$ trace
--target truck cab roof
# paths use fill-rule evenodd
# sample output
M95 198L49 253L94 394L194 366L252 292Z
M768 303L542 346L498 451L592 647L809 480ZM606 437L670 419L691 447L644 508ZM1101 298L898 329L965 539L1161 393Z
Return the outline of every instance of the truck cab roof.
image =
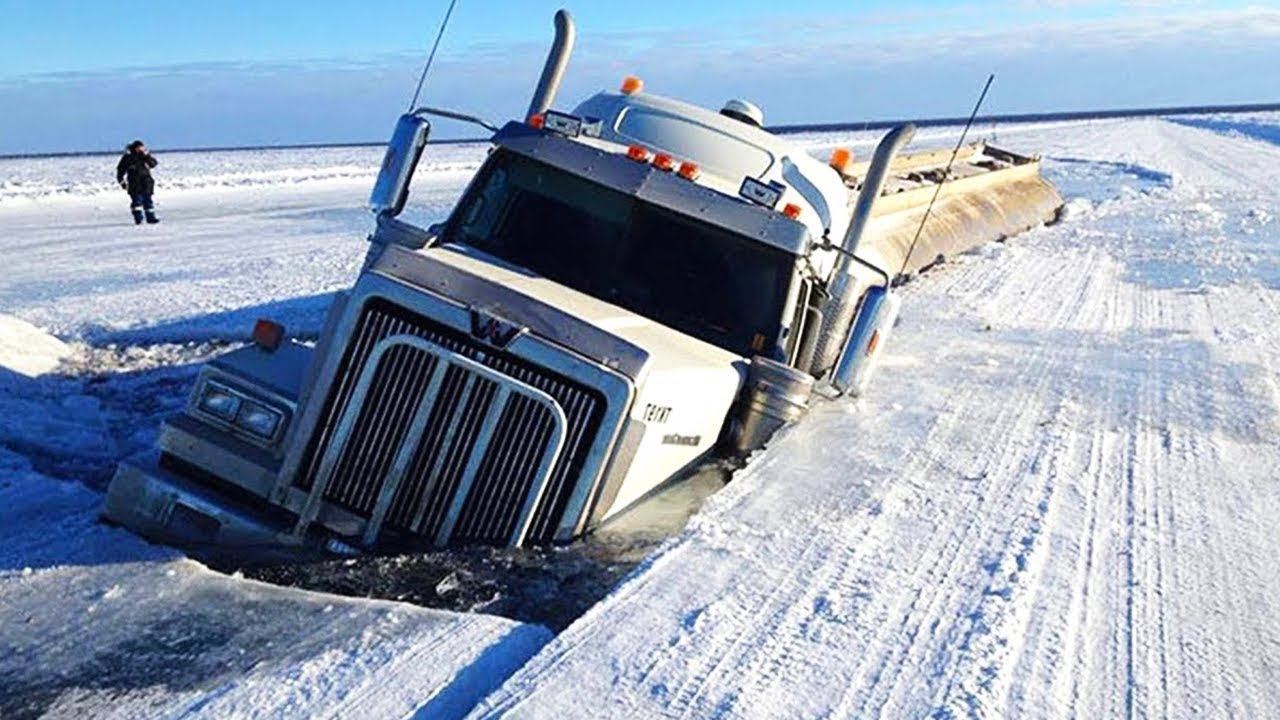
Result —
M571 113L593 124L599 122L598 137L579 137L577 141L619 152L634 144L699 164L701 174L696 183L737 199L743 179L749 177L767 183L779 183L785 187L778 209L791 202L801 207L799 220L814 238L842 236L848 223L850 193L839 174L801 149L754 125L678 100L644 92L627 94L600 92L581 103Z

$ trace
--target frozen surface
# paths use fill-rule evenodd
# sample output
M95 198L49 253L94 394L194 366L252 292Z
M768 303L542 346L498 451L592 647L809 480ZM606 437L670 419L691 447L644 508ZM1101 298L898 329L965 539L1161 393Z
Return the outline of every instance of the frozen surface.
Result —
M1051 157L1050 171L1072 201L1067 221L954 261L909 286L888 364L861 403L823 403L806 423L780 439L696 516L692 525L607 599L562 633L475 714L530 717L1273 717L1280 680L1280 574L1274 552L1280 530L1279 229L1273 215L1280 199L1280 148L1241 133L1222 134L1155 120L1060 127L1022 138Z
M10 316L0 315L0 368L31 377L53 372L70 353L70 348L60 340L27 322Z
M0 255L7 261L0 287L0 310L68 338L87 338L97 343L181 341L247 337L257 313L271 313L300 335L317 332L332 291L346 287L359 269L372 221L364 205L381 157L375 148L161 154L156 172L159 225L135 227L128 218L128 196L114 185L114 157L0 159ZM421 169L407 216L425 222L442 219L461 187L485 155L483 145L433 146Z
M94 521L101 497L82 486L41 476L10 452L0 452L0 622L0 716L101 717L301 717L321 714L334 717L458 717L529 657L550 635L542 628L482 615L448 613L386 602L353 600L286 589L225 576Z
M1044 152L1047 171L1070 200L1065 222L950 262L909 285L891 356L867 399L819 405L807 424L779 439L616 592L557 638L475 712L536 716L1266 717L1280 683L1280 578L1273 547L1280 534L1280 322L1280 149L1271 138L1278 115L979 128L1012 149ZM0 160L0 348L66 345L68 353L52 375L50 354L28 352L37 372L0 369L0 649L0 716L32 714L404 716L425 705L431 716L461 713L547 641L546 631L501 620L283 590L219 574L96 522L101 487L118 459L153 443L158 420L181 406L198 362L240 341L260 314L280 318L297 334L315 334L332 292L349 284L363 257L370 218L362 207L380 153L367 149L161 155L158 198L164 223L136 229L110 176L115 159ZM441 219L485 149L432 148L410 211L421 224ZM867 155L876 132L802 136L815 153L841 143ZM951 130L929 128L920 143L942 147Z
M136 228L127 219L127 199L110 185L114 159L0 160L0 373L0 717L407 717L455 717L463 714L550 638L547 630L487 615L439 612L398 603L358 600L286 589L223 575L97 521L102 488L117 460L154 442L158 419L180 408L199 362L246 335L257 315L282 316L294 332L316 332L332 290L349 283L362 258L369 217L361 206L379 157L377 151L161 156L159 196L164 223ZM440 163L421 182L413 211L429 216L444 207L482 151L461 147L459 164Z

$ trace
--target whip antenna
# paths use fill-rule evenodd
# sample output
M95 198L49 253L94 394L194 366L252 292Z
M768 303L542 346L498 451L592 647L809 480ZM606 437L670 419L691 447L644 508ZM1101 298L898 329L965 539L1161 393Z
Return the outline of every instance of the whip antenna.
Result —
M417 104L419 96L435 55L448 24L452 13L458 0L451 0L432 47L423 68L411 101L408 107L409 112L413 110Z
M901 276L905 271L913 251L919 239L933 207L940 194L943 185L949 177L952 166L957 157L960 150L994 79L994 72L988 78L973 109L945 168L941 179L935 189L934 193L905 256L898 275Z

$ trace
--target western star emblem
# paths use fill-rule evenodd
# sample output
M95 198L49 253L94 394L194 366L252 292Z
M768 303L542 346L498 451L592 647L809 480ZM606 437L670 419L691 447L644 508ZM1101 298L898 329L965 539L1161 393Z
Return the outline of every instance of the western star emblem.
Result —
M481 340L496 347L503 348L520 332L522 328L483 311L472 309L471 314L471 334Z

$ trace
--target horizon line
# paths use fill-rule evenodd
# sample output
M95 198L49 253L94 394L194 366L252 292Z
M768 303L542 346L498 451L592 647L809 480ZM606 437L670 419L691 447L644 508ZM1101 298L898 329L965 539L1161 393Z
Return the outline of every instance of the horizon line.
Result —
M1022 123L1048 121L1102 119L1219 113L1228 112L1261 112L1280 111L1280 102L1272 102L1087 110L979 115L972 120L976 124L987 122ZM936 117L937 118L851 121L823 123L798 123L765 127L767 131L782 135L812 132L830 132L856 130L888 129L909 121L919 127L934 127L965 124L969 117ZM155 152L170 153L215 152L238 152L264 150L296 150L356 147L383 147L387 141L352 141L258 145L203 146L159 148ZM116 150L78 150L70 151L15 153L0 153L0 160L106 156L112 156L122 151ZM471 144L488 142L489 137L428 140L428 144Z

